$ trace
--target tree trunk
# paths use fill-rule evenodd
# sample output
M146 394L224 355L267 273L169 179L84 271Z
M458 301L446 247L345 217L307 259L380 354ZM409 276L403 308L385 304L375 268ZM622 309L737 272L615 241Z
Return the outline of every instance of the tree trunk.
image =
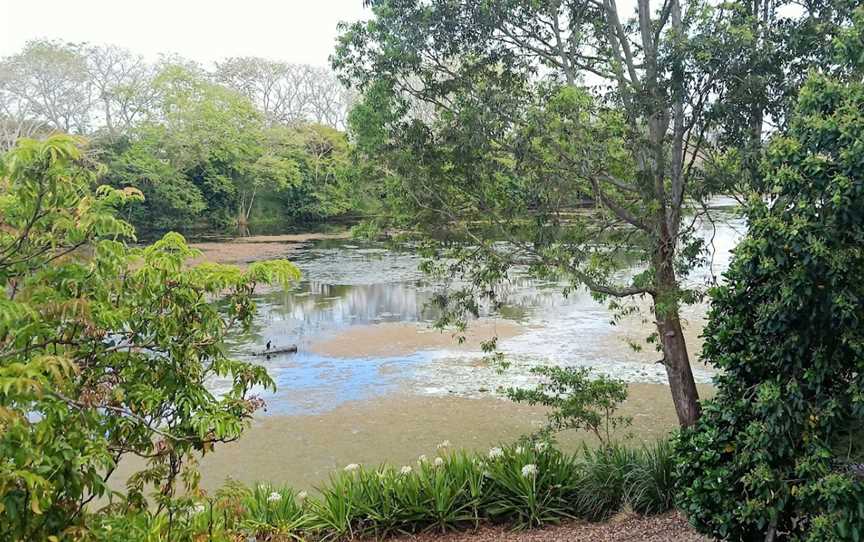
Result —
M674 269L675 241L670 235L670 229L664 217L660 217L660 240L655 257L656 288L653 298L656 324L673 401L681 428L695 425L701 413L698 391L696 387L681 324L679 309L679 286Z
M677 310L668 309L663 312L655 311L657 322L657 327L664 355L664 362L674 403L680 426L685 427L692 426L698 420L700 413L699 397L691 368L687 349L683 334L679 315Z

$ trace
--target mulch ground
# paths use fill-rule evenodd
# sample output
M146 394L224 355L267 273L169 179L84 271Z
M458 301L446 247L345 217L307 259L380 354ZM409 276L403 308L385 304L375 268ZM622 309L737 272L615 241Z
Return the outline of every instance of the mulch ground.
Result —
M522 531L516 532L498 527L484 527L476 531L445 534L426 534L395 539L400 542L486 542L495 541L518 542L572 542L576 541L593 542L620 541L659 542L710 542L710 540L695 533L682 516L676 512L650 517L642 517L635 515L620 515L605 523L593 523L573 522L538 530Z

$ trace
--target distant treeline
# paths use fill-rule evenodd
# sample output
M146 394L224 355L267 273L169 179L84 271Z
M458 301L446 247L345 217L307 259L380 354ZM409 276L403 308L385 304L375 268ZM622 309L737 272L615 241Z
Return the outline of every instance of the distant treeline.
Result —
M371 173L353 156L344 131L354 98L329 69L247 57L228 58L211 69L177 56L165 56L154 62L117 47L32 40L18 53L0 60L0 152L10 149L20 137L41 137L58 131L87 137L90 141L88 158L105 165L100 182L118 187L134 186L143 192L146 200L127 209L129 219L143 230L323 219L336 216L363 214L374 201L365 192Z

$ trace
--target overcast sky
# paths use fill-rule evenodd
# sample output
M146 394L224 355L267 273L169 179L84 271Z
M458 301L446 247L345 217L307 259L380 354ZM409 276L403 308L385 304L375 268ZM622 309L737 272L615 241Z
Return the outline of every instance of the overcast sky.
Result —
M339 21L353 21L370 16L370 11L362 8L362 0L0 0L0 57L19 51L27 40L38 38L60 39L66 41L119 45L151 59L162 53L173 53L205 63L231 56L254 56L322 66L328 64L328 57L333 49Z

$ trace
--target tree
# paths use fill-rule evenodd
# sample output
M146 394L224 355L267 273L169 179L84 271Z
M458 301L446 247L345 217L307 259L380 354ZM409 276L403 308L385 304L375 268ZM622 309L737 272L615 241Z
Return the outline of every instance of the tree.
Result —
M702 245L685 216L688 205L698 208L710 192L704 188L696 158L704 153L703 104L710 100L713 87L705 74L685 63L688 34L705 16L706 7L694 2L684 14L678 0L667 1L659 12L653 14L646 0L640 1L635 21L623 21L613 0L521 2L427 2L407 1L373 1L375 19L344 29L334 66L366 92L368 108L391 111L384 126L359 126L358 132L378 130L385 135L376 151L390 158L388 165L401 180L412 213L426 222L426 232L458 229L472 247L454 253L459 263L450 270L467 274L481 296L494 297L493 283L506 278L509 267L528 262L536 275L563 275L575 286L585 285L600 298L650 297L660 346L680 424L691 425L699 415L698 397L681 328L679 305L694 299L696 293L682 286L681 278L697 261ZM432 123L406 116L406 95L435 106L438 118ZM617 280L622 255L635 253L645 270L623 281ZM480 223L511 244L505 254L471 230ZM612 82L596 100L583 85L587 77ZM585 214L576 208L589 200L598 210ZM447 300L467 300L470 296L456 295Z
M763 190L760 165L766 135L786 128L799 91L811 69L818 69L841 77L848 72L848 65L836 58L833 42L851 23L851 18L856 2L845 0L816 0L804 4L782 0L756 0L725 3L717 16L705 20L698 39L691 41L691 57L703 65L703 70L712 75L717 96L706 108L705 128L724 151L716 162L733 168L724 174L735 179L732 187L746 199L748 192Z
M9 95L15 100L23 117L42 122L59 131L69 133L86 134L91 126L91 108L93 97L93 88L89 78L86 53L82 44L66 44L54 41L29 41L20 53L3 59L0 63L0 93Z
M680 507L700 530L728 540L860 540L864 532L864 487L861 482L861 463L864 458L864 404L864 327L864 252L864 175L864 85L861 80L848 84L817 74L803 88L789 130L772 141L765 163L766 183L771 190L770 202L754 199L748 206L749 232L736 251L724 285L713 291L703 357L719 369L717 397L705 403L704 415L695 428L682 434L678 447ZM861 44L860 29L852 43ZM864 11L857 14L864 23Z
M638 0L634 19L624 17L614 0L472 1L456 3L436 0L372 0L374 19L344 27L333 65L365 94L353 130L373 156L385 158L389 177L397 183L403 224L430 237L445 236L458 263L445 271L465 276L473 291L438 298L458 310L476 311L476 297L495 299L495 282L506 280L509 268L526 263L537 276L564 276L573 288L582 285L617 307L633 296L650 297L656 332L652 338L661 350L680 424L689 427L699 416L699 404L679 315L680 305L700 298L701 289L684 286L683 278L705 255L704 241L693 230L711 195L728 191L741 175L741 158L729 157L729 148L761 148L763 118L777 110L779 99L767 99L763 88L771 79L762 66L777 62L776 80L791 66L774 49L784 33L739 37L758 15L758 30L796 20L775 15L779 4L764 2L743 10L743 3L721 4L668 0L653 11L648 0ZM739 83L741 74L723 68L736 61L747 68L748 93ZM754 129L742 136L730 120L740 112ZM509 243L506 254L477 232L481 230ZM413 113L419 101L434 108L432 119ZM621 274L635 260L641 272ZM723 129L735 134L728 142L717 136ZM589 213L578 208L587 204L596 208ZM734 99L734 108L721 107Z
M196 254L178 234L170 233L151 246L130 249L125 240L135 240L132 227L115 216L116 208L141 197L137 190L103 187L90 191L95 173L81 151L80 142L67 136L53 136L42 142L25 140L3 160L0 172L0 339L0 455L0 538L7 540L46 540L82 534L84 509L95 498L109 493L106 483L121 459L130 455L145 458L148 467L131 478L129 495L120 504L128 509L148 507L143 494L147 483L155 485L154 506L173 515L179 476L193 492L195 479L184 466L196 454L209 453L216 444L236 439L262 401L251 393L254 387L273 385L264 368L228 358L222 339L233 329L248 326L255 311L250 295L258 283L292 281L300 275L286 260L252 264L246 270L213 264L189 268L185 261ZM216 396L205 385L214 376L226 378L232 385L226 393Z
M150 116L128 135L128 140L120 141L106 149L109 155L108 182L116 186L134 184L136 176L144 181L145 196L152 196L149 211L153 217L165 220L171 225L200 219L206 208L208 221L215 224L245 224L249 220L258 192L264 189L279 191L298 181L297 165L287 157L276 153L262 115L246 97L232 90L212 83L196 66L168 65L155 80L159 98Z
M353 94L341 84L334 74L328 69L251 57L232 57L218 63L215 74L216 80L249 98L264 114L269 122L290 125L309 123L324 124L334 128L344 129L348 112L353 102Z
M95 94L95 99L100 105L101 120L110 138L115 139L123 134L127 134L136 123L145 119L157 97L157 89L153 82L157 72L154 66L146 63L144 59L116 46L88 47L86 53L88 69Z

